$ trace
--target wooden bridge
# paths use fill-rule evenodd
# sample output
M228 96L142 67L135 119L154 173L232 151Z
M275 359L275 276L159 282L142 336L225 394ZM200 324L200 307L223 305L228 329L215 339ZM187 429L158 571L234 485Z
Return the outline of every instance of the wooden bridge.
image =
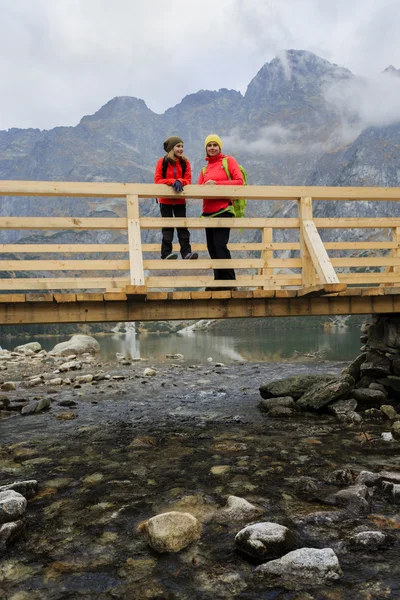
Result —
M160 243L142 243L142 231L182 225L193 231L226 226L226 220L201 218L169 219L140 216L140 203L156 197L173 197L177 195L170 187L152 184L14 181L0 181L0 197L4 197L0 207L0 324L206 319L217 318L392 313L400 311L400 217L348 218L314 217L313 210L314 201L335 202L355 206L361 201L374 201L379 215L379 202L400 200L400 188L275 187L267 186L186 186L185 195L188 200L215 197L248 197L248 218L229 220L232 231L231 260L211 260L205 243L192 244L192 250L201 253L198 260L164 261L153 257L159 255ZM274 201L281 214L296 214L288 217L258 218L260 203ZM73 215L53 216L54 197L69 198L68 206L76 211ZM96 243L60 243L61 235L71 231L95 238ZM212 268L231 268L236 269L237 281L214 281ZM46 216L20 215L24 205L29 213L38 201L47 203ZM82 198L86 199L93 216L80 217ZM258 230L257 242L243 241L246 230ZM236 289L203 291L221 285ZM105 201L118 216L110 217ZM124 242L103 242L111 236ZM282 241L281 229L292 241ZM350 239L357 230L357 242Z

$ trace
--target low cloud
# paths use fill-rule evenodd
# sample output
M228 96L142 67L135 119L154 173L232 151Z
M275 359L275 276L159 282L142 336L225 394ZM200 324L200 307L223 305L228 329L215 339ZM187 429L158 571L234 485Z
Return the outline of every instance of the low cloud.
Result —
M383 73L373 78L362 78L356 77L345 80L338 81L325 88L324 92L325 100L329 108L333 109L340 116L342 124L341 136L346 143L353 140L365 129L369 127L384 127L400 122L400 76L395 73Z
M294 154L304 154L305 150L304 141L304 131L285 128L277 123L273 125L262 127L259 131L256 139L243 141L243 138L237 129L233 130L228 136L224 136L224 143L227 149L235 149L233 150L243 149L249 154L259 155ZM317 142L313 144L307 143L307 152L320 151L326 149L323 144Z

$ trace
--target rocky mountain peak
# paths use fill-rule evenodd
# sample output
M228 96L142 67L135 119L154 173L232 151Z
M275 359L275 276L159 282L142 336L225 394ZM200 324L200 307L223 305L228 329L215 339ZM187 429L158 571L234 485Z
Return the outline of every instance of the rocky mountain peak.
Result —
M393 65L389 65L386 69L384 69L383 73L393 76L400 77L400 69L396 69Z
M263 66L248 86L245 96L247 102L264 105L273 102L279 102L290 93L292 98L294 93L302 97L306 95L319 95L323 85L333 80L348 79L354 76L350 71L326 60L308 51L291 49L281 53L271 61Z
M80 124L84 124L92 120L96 121L100 119L112 119L130 112L141 113L147 113L152 112L143 100L132 96L121 96L113 98L92 115L84 116L81 120Z
M217 91L206 90L202 89L195 93L186 95L179 104L169 109L165 113L166 115L170 115L182 110L191 110L214 103L219 100L224 99L235 100L239 100L243 98L240 92L233 90L229 90L226 88L222 88Z

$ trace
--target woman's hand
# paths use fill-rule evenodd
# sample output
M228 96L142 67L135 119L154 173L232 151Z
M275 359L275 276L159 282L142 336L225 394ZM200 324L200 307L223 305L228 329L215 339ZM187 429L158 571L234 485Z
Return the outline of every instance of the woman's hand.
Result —
M205 185L216 185L216 181L214 180L207 180L209 181L205 182Z

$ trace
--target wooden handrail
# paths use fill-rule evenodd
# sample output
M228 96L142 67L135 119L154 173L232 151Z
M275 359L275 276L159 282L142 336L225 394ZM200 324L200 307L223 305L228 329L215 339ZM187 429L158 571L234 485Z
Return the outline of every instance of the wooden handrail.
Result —
M94 289L119 290L126 286L157 288L196 288L216 285L210 269L231 267L238 269L238 281L225 284L275 290L285 288L312 288L319 285L335 285L341 283L349 285L400 285L400 218L381 217L355 218L336 218L314 217L312 209L314 200L400 201L400 188L353 188L290 186L186 186L184 195L189 199L246 197L250 200L280 200L297 201L299 217L249 217L229 220L229 228L240 231L259 230L261 241L231 243L230 250L243 253L238 260L234 255L231 261L210 259L207 254L196 261L161 261L145 253L159 253L159 244L141 242L142 230L159 230L163 227L187 227L191 230L203 230L207 228L226 227L226 219L194 217L181 218L141 217L139 213L139 199L159 197L175 198L179 196L168 186L151 184L125 183L18 181L0 181L0 196L103 198L123 199L126 203L126 216L110 217L85 217L65 216L33 217L29 216L0 216L0 230L87 231L110 231L125 236L126 241L117 243L62 244L56 243L0 244L0 291L39 289ZM319 230L341 230L354 228L361 230L390 230L390 239L354 241L322 241ZM298 238L293 241L277 242L276 230L298 231ZM206 252L205 242L192 244L193 250ZM353 254L338 257L327 252L337 250ZM93 255L83 259L59 255L78 254ZM36 273L37 277L17 277L24 272ZM259 253L242 258L245 252ZM91 272L98 276L86 277L85 272ZM363 256L355 256L356 252L364 252ZM52 277L51 272L61 275Z
M118 198L124 198L130 194L145 198L163 197L172 198L179 196L191 199L197 199L219 197L228 197L237 198L246 197L253 200L297 200L302 197L311 197L315 200L358 200L395 201L400 200L400 188L358 187L290 186L210 186L190 185L185 187L184 194L177 194L170 186L154 184L134 183L92 182L68 182L0 180L0 196L39 196L48 197L61 196L65 197Z

